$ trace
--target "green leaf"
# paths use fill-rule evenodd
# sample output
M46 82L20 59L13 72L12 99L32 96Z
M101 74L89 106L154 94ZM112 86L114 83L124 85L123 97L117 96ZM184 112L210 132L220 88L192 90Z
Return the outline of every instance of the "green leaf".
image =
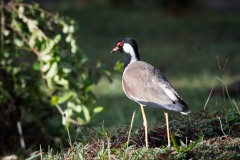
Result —
M76 53L77 52L77 48L75 44L73 47L72 45L71 51L72 53Z
M48 62L53 59L52 55L46 54L48 55L45 55L41 56L41 58L43 62Z
M2 60L1 61L1 65L4 66L5 66L6 62L6 60L4 59Z
M13 67L12 70L12 74L15 75L20 72L21 68L19 67Z
M3 32L4 36L8 36L10 33L10 31L6 29L5 28Z
M64 86L65 89L69 89L69 81L63 78L60 78L59 75L55 75L57 76L54 76L54 81L58 84Z
M97 106L99 107L95 107L93 110L94 113L96 114L101 112L101 110L102 112L104 108L101 106Z
M66 117L70 117L74 114L73 113L72 109L68 108L66 109L64 110L66 111L64 111L66 115Z
M24 12L24 8L21 4L18 9L18 14L23 14Z
M45 13L41 12L40 16L41 18L45 18Z
M14 42L17 47L22 47L24 44L23 40L16 38L15 37Z
M66 67L62 69L64 73L70 73L72 70L70 68L66 68Z
M52 96L51 99L51 105L56 105L58 102L58 97L56 96Z
M66 33L64 34L68 33L69 29L68 25L64 24L63 28L62 32L63 30L63 33Z
M88 59L87 58L86 56L82 56L79 60L79 63L82 64L86 63Z
M71 98L73 97L73 93L72 92L68 92L63 95L64 96L59 97L58 102L60 104L64 103L65 102Z
M52 79L48 78L47 80L46 78L47 83L47 87L48 86L50 90L54 90L55 86Z
M16 30L21 32L22 26L22 24L17 21L14 19L13 19L11 23L11 27L15 28Z
M10 56L9 52L4 52L3 54L4 58L6 58L10 57Z
M46 65L45 63L41 69L43 72L47 72L45 71L49 70L50 66L51 66L50 63L46 63Z
M81 124L85 124L85 123L84 119L83 119L79 117L77 117L77 121Z
M47 78L51 78L57 74L58 70L58 66L57 62L54 62L51 66L49 70L46 75Z
M124 67L124 63L123 63L119 61L118 60L115 64L114 69L115 71L122 72Z
M69 26L69 33L74 33L75 30L73 25Z
M174 136L172 134L170 130L170 137L173 144L174 148L176 152L179 152L179 147Z
M72 39L73 38L71 34L69 34L66 38L66 42L70 43Z
M68 102L67 104L68 108L73 110L74 111L78 113L82 112L82 106L78 104L76 104L72 102Z
M57 43L61 40L61 36L62 35L58 34L54 37L54 42Z
M36 34L32 34L30 37L29 41L29 45L32 47L34 47L36 40Z
M52 40L47 40L46 46L45 49L41 50L41 56L43 56L51 53L51 51L53 48L55 44L56 43Z
M82 107L84 115L86 122L89 122L90 120L90 116L88 108L87 108L84 106Z
M186 152L192 149L198 144L200 143L200 142L203 138L203 136L200 136L195 142L186 149L183 151Z
M84 88L85 92L89 92L93 89L91 89L91 85L87 86L86 86L85 90Z
M35 30L35 32L39 30L37 30L37 26L38 22L35 20L28 20L27 23L28 27L30 32L34 32Z
M40 62L39 61L35 61L33 65L33 69L37 71L41 70L40 69Z

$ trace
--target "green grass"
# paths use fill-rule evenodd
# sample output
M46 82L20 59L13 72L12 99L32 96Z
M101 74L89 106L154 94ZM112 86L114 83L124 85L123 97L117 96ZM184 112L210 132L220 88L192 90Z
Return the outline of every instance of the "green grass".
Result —
M239 125L239 114L234 110L224 110L224 112L212 112L214 113L202 112L194 115L194 118L189 120L179 119L177 123L171 123L172 143L175 145L170 148L166 147L167 143L166 136L166 127L161 125L151 126L149 132L149 148L144 148L144 129L132 128L129 126L118 128L106 129L101 126L88 130L88 135L85 140L75 141L74 145L68 149L62 150L60 152L56 152L56 150L40 151L33 154L28 160L37 158L46 159L61 159L65 158L76 159L135 159L192 159L239 159L240 155L239 150L240 138L236 136L240 134Z

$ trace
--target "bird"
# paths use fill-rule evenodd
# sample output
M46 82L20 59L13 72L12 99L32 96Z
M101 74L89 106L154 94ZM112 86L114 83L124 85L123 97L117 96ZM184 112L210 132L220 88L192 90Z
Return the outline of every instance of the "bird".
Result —
M117 46L109 53L114 53L119 52L123 54L125 58L124 61L124 67L122 77L122 87L124 92L128 98L134 101L139 104L141 109L143 120L143 125L145 129L145 145L148 149L148 134L147 121L144 109L145 106L155 107L159 108L164 109L164 113L166 124L167 131L168 147L171 147L170 136L168 114L167 110L171 110L174 111L179 112L184 115L188 115L191 112L187 104L185 103L160 69L146 62L140 60L140 55L137 42L131 38L123 38L117 42Z

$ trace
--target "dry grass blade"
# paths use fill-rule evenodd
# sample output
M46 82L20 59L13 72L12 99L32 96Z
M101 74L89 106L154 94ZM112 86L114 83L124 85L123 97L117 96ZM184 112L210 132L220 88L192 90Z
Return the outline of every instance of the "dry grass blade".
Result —
M135 117L135 113L137 112L134 111L132 116L130 128L128 136L127 145L127 147L128 149L130 137L133 124L133 123Z
M215 83L215 77L212 82L212 86L209 94L207 99L203 108L203 110L206 110L207 105L209 101L212 94Z
M217 55L217 61L219 69L222 73L223 73L227 65L229 58L227 58L224 65L223 66L222 68L219 60L219 57Z

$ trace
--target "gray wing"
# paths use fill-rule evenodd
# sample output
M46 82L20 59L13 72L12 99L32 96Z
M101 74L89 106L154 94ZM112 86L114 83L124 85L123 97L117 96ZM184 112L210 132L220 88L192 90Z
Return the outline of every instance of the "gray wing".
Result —
M123 87L126 94L129 98L143 105L163 108L164 109L177 111L179 112L183 112L188 111L188 107L187 106L182 100L176 91L161 71L157 68L147 63L139 61L138 61L131 64L127 67L123 77Z

